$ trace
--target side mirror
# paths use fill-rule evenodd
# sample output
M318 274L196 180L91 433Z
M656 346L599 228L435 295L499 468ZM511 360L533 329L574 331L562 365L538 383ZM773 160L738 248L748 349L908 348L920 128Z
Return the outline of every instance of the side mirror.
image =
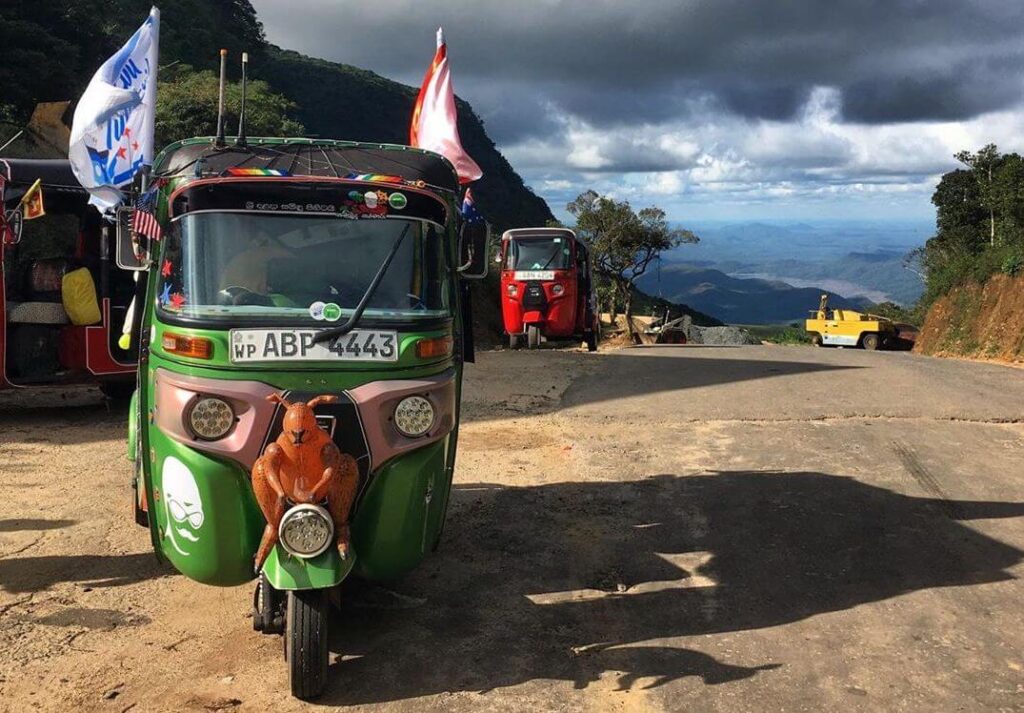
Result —
M460 230L459 241L459 256L460 264L458 271L462 278L476 280L483 279L487 274L489 266L489 253L491 233L490 225L482 220L463 223Z
M134 211L132 207L122 206L116 212L116 263L119 268L131 271L144 271L148 269L150 262L148 239L135 233L132 229L132 222Z
M24 221L22 208L20 206L15 209L6 213L4 220L5 224L5 230L0 231L3 245L16 245L21 242ZM0 202L0 210L4 210L3 204Z

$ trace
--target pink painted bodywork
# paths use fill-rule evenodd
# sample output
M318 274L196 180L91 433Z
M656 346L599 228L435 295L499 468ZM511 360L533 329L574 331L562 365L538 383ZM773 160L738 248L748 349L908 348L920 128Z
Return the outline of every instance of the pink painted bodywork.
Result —
M374 469L386 461L403 453L442 439L453 430L455 417L455 386L454 373L450 371L434 377L415 380L378 381L363 385L348 392L356 404L362 421ZM399 433L392 422L394 410L400 400L411 395L419 395L428 399L435 410L434 424L428 433L418 438L408 438Z
M198 450L231 458L249 470L258 457L277 405L267 401L266 397L280 391L262 382L217 380L175 374L159 368L155 376L155 424L169 437ZM228 400L239 419L232 430L225 438L214 441L205 441L194 438L184 425L183 412L191 400L199 394L207 394Z
M170 438L203 452L219 455L236 461L249 470L260 455L264 440L272 422L277 405L265 399L271 394L284 392L261 382L211 379L181 375L158 368L155 377L155 424ZM371 469L375 469L395 456L442 439L453 430L455 417L455 389L454 372L449 371L434 377L412 380L376 381L361 386L347 392L357 407L364 431L371 460ZM207 394L229 400L238 418L234 428L225 438L214 441L205 441L194 438L184 424L183 414L190 401L200 394ZM421 395L428 399L435 409L435 421L429 433L417 438L409 438L400 434L392 423L394 409L399 401L409 395Z

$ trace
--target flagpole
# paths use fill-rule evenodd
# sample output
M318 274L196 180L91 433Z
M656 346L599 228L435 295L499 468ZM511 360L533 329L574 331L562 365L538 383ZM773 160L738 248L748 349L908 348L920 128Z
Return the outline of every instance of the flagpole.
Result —
M160 10L152 5L150 15L153 19L154 29L152 42L154 47L153 54L156 59L155 66L151 67L148 82L152 82L152 100L153 110L147 113L144 128L144 136L149 137L151 141L150 145L151 155L143 157L143 165L152 166L157 148L155 144L155 110L157 99L157 80L159 61L160 15ZM146 173L147 178L144 178L144 183L148 183L148 171ZM150 94L147 90L147 100Z
M24 132L24 130L20 130L10 139L1 146L0 147L0 153L9 146L21 136Z

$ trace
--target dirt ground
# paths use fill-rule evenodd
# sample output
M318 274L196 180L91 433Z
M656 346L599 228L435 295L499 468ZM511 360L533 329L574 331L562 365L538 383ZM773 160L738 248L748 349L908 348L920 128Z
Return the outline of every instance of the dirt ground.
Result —
M1024 563L1024 371L892 352L768 347L653 347L604 352L487 352L468 370L462 443L448 524L440 549L417 572L390 589L355 587L332 622L330 685L316 706L289 699L280 639L251 631L251 588L215 589L193 583L155 564L146 531L131 522L123 411L109 409L90 393L71 407L57 395L31 398L34 409L0 401L0 709L57 711L300 710L331 706L392 710L585 711L1024 711Z

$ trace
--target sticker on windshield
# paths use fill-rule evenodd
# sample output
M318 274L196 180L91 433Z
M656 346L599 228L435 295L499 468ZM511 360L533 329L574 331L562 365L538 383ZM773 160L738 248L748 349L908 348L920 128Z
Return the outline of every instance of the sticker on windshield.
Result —
M309 306L309 314L314 320L321 321L325 319L324 315L325 303L321 301L316 301Z
M334 322L341 318L342 311L340 306L332 302L324 305L322 311L322 317L324 320Z
M388 200L390 207L397 210L401 210L405 208L407 204L407 197L402 193L397 192L390 194Z

